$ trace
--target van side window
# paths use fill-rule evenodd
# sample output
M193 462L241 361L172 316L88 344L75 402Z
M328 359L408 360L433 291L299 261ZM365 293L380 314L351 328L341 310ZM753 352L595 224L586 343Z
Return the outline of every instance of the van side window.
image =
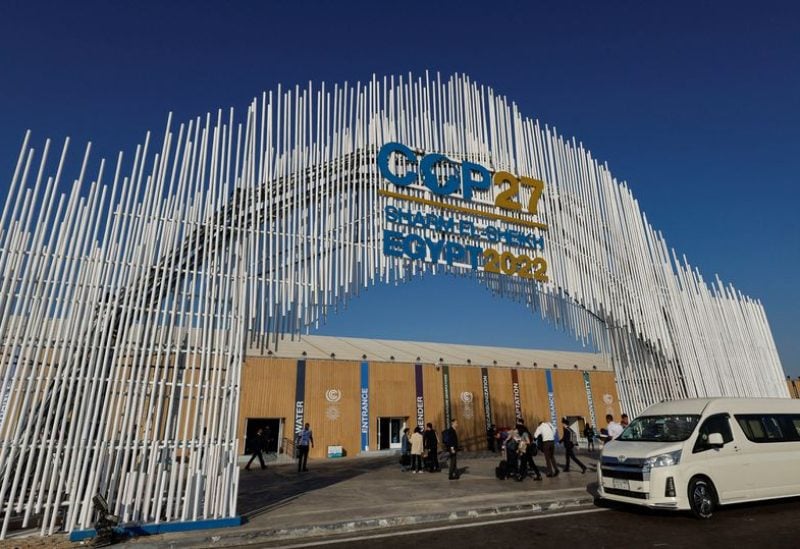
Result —
M762 415L749 414L745 415L735 415L736 419L748 439L753 442L760 443L795 441L800 441L800 416L787 414L768 414Z
M692 453L702 452L711 448L708 443L709 434L716 433L722 434L723 442L727 444L733 440L732 432L730 427L728 414L717 414L707 418L700 428L697 440Z
M794 427L795 435L796 439L800 439L800 416L791 416L790 419L793 429Z

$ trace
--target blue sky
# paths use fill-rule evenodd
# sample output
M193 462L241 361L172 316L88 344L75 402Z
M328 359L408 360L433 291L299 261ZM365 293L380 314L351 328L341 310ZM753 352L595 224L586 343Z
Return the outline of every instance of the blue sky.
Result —
M800 9L794 2L391 2L314 2L45 2L6 0L0 6L0 194L4 198L25 129L32 129L34 143L71 136L76 147L92 140L95 160L133 150L149 128L160 133L170 110L179 121L223 107L244 107L253 96L281 84L367 80L372 75L432 72L464 72L517 102L522 112L579 139L621 179L627 180L652 224L709 279L715 274L764 304L786 373L800 377L800 304L799 183L800 129ZM320 333L530 347L577 348L568 336L537 320L516 304L495 300L470 282L439 276L398 288L372 288L332 319ZM77 164L81 155L75 147L71 158Z

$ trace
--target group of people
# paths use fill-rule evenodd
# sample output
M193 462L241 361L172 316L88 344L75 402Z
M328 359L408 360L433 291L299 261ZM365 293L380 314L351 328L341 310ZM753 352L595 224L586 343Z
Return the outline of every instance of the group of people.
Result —
M607 427L601 430L600 438L605 444L618 438L629 424L630 420L627 414L623 413L619 423L615 422L612 414L607 414L606 417Z
M418 425L411 432L409 428L404 428L401 440L401 454L400 463L402 471L410 471L415 474L420 474L424 471L431 472L441 472L439 461L439 438L431 423L427 423L424 429ZM450 480L456 480L460 477L457 465L458 441L457 429L459 423L454 418L448 428L442 432L442 442L448 462L448 472Z
M560 472L555 460L555 446L556 430L549 421L542 421L532 434L525 424L524 419L519 418L515 428L507 432L505 436L499 436L500 448L504 458L497 470L497 478L515 478L520 482L530 475L537 481L542 480L542 475L533 458L541 451L545 459L545 477L556 477ZM567 418L562 418L563 432L560 442L565 447L566 461L563 471L569 473L571 461L580 468L582 473L586 472L587 468L575 455L574 450L577 445L577 436L570 427ZM494 450L494 445L490 445L490 450Z
M272 442L271 429L267 426L258 429L250 444L251 455L250 459L245 467L245 471L249 471L251 465L256 458L260 461L261 469L266 469L264 455L268 450ZM314 447L313 433L309 423L305 423L304 428L296 435L295 444L298 463L298 472L308 472L307 464L309 449Z
M546 463L546 476L553 477L560 473L554 457L555 445L555 430L550 422L542 421L532 434L525 425L524 420L520 418L513 430L498 432L493 424L487 430L488 449L493 452L500 450L504 457L505 473L498 468L498 477L514 477L521 481L532 472L534 480L542 480L542 475L533 458L541 449ZM424 429L418 425L411 431L405 427L401 440L401 469L412 473L437 472L441 470L439 462L439 439L431 423L427 423ZM442 442L448 462L449 479L454 480L459 478L457 463L458 443L457 420L453 419L450 426L442 432ZM588 468L575 456L575 449L578 445L578 435L571 429L567 418L562 418L563 432L560 442L565 448L566 461L563 471L568 473L572 461L585 473ZM269 427L259 428L251 444L252 455L245 468L248 472L254 460L258 458L262 469L267 468L263 456L272 440ZM306 472L309 449L314 447L313 433L308 422L295 439L298 461L298 472ZM606 443L616 439L629 424L628 414L623 414L618 424L610 413L606 417L607 427L600 430L599 438ZM587 423L583 433L588 442L588 450L593 451L596 434L593 426Z

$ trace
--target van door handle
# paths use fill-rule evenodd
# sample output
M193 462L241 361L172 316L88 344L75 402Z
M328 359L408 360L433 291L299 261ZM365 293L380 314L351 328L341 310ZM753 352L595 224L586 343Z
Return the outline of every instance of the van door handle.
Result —
M739 452L740 450L740 448L736 445L735 444L733 448L735 452Z

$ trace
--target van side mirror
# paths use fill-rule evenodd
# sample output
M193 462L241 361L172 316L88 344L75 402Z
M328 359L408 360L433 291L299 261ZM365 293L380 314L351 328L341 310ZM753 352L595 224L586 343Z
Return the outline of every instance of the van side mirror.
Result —
M708 446L715 448L720 448L724 446L724 441L722 435L719 433L711 433L708 437Z

